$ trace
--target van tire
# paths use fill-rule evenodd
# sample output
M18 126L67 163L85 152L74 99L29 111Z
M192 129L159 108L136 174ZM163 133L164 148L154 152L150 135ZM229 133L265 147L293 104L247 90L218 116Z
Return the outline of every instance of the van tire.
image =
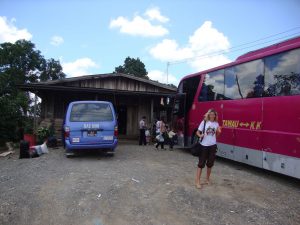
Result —
M74 157L74 153L66 152L65 154L66 158L70 158Z
M113 152L109 152L105 154L109 157L114 157L115 154Z

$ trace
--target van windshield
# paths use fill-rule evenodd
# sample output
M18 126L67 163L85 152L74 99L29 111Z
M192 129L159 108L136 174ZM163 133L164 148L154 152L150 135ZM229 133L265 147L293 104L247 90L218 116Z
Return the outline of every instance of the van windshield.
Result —
M84 122L103 121L113 121L113 116L111 108L109 104L101 103L78 103L73 105L71 112L70 119L71 122Z

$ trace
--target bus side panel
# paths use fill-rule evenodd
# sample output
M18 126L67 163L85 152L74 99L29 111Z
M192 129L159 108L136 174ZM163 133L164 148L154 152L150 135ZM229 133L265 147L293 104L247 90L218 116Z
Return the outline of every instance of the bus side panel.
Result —
M263 115L264 119L263 130L263 146L264 154L263 167L266 169L291 176L300 178L300 96L281 96L279 97L271 97L263 99Z
M223 147L230 148L230 157L226 157L237 161L256 166L261 168L262 166L263 155L261 150L262 148L261 127L262 121L262 100L257 98L256 99L252 99L232 100L224 101L223 110L223 124L222 122L223 129L222 134L219 141L227 145L220 146L221 152ZM228 146L228 145L232 145L232 149Z

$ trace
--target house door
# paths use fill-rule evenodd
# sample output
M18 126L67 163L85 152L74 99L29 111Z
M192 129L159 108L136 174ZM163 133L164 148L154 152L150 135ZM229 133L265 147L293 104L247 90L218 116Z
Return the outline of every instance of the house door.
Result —
M127 107L125 106L119 106L117 107L118 121L118 128L119 134L125 135L126 134L127 120Z

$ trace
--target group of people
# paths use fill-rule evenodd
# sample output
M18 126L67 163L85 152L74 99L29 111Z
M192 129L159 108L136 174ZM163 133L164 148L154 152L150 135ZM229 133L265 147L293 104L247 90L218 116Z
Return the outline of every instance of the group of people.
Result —
M155 139L156 144L155 146L157 150L160 145L162 147L160 148L165 150L165 144L169 144L170 151L171 149L172 151L175 142L176 134L173 129L168 126L165 122L164 117L160 118L162 119L157 119L157 120L153 125L152 130L153 128L152 134L152 138L151 138L151 134L146 124L146 118L147 117L143 116L139 123L140 136L139 137L139 145L145 145L150 143L150 139Z
M204 116L204 118L201 122L196 133L199 138L199 145L195 145L200 149L198 159L198 165L196 174L195 183L196 188L201 189L203 184L210 185L210 177L212 169L213 168L217 150L217 138L221 133L221 128L218 123L218 114L214 109L210 109ZM164 118L162 118L156 122L153 130L155 131L155 138L157 142L155 146L157 150L160 145L162 150L164 149L164 145L167 140L170 145L170 149L172 149L174 144L174 140L176 133L171 129L169 129L164 120ZM142 145L142 144L146 145L146 117L143 117L139 123L140 131L140 135L139 144ZM207 170L205 183L201 183L201 177L202 171L206 164Z

